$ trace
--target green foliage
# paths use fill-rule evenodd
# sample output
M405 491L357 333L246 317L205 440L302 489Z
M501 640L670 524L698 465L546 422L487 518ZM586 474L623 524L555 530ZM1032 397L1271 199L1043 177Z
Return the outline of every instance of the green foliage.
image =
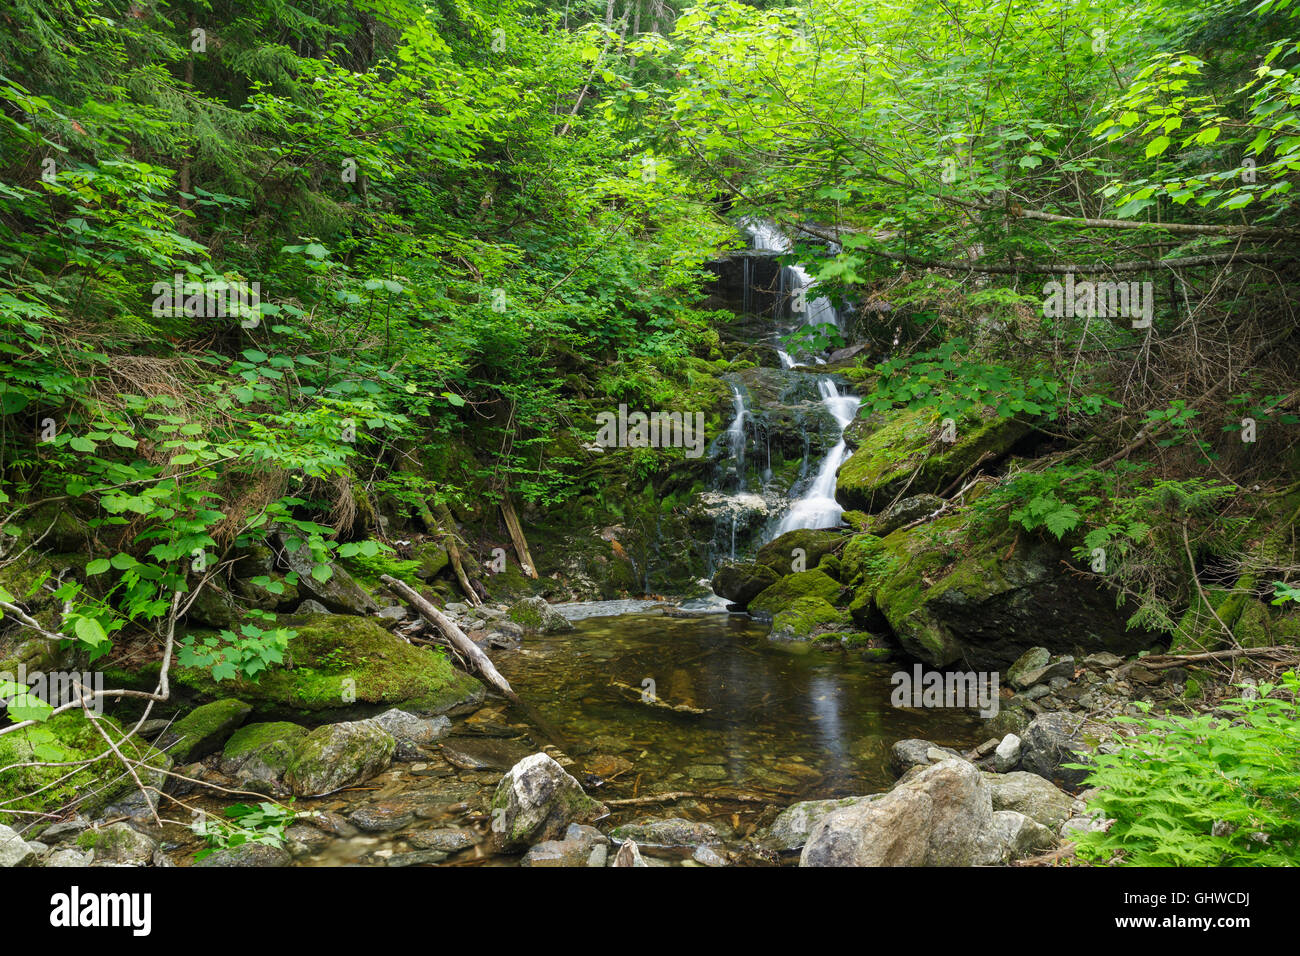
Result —
M1096 754L1087 784L1100 790L1089 802L1089 811L1113 821L1104 832L1082 833L1077 840L1080 858L1090 862L1142 866L1294 866L1300 863L1300 739L1296 698L1300 685L1294 672L1285 673L1278 684L1260 684L1257 698L1241 697L1220 705L1226 716L1120 718L1138 730L1116 754Z
M231 848L250 843L262 844L280 847L284 845L286 831L293 824L296 814L292 807L263 801L254 806L240 803L225 808L224 813L232 821L210 820L204 814L191 827L195 833L204 838L208 846L195 854L195 862L200 861L218 850Z
M244 677L256 683L261 674L269 667L281 663L289 642L297 633L291 629L276 627L268 630L250 622L240 626L238 633L223 629L218 636L201 636L189 635L179 640L177 660L181 666L208 669L216 681Z

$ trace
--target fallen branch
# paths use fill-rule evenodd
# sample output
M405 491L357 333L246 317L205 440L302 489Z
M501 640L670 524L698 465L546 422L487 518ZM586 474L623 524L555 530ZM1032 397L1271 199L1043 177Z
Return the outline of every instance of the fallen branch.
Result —
M384 574L379 578L393 593L407 602L423 617L438 628L450 640L452 644L471 664L483 680L510 700L522 706L522 702L507 681L496 669L489 658L456 624L408 585L390 575Z
M1148 669L1164 669L1198 662L1223 660L1244 657L1255 659L1274 660L1284 663L1300 658L1300 649L1292 645L1279 645L1279 646L1259 648L1235 648L1224 650L1191 654L1181 654L1149 655L1139 659L1139 664Z

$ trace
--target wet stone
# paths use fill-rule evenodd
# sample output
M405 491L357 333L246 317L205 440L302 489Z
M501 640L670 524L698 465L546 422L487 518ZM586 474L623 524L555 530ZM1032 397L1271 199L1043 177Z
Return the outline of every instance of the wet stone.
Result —
M445 828L441 829L417 830L405 834L405 839L412 848L418 850L435 850L447 853L457 852L474 846L477 841L473 831L465 828Z

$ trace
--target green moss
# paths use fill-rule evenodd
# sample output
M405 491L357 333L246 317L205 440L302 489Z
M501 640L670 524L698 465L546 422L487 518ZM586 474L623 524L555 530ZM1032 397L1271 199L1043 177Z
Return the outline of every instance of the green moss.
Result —
M985 455L1000 457L1030 428L1014 419L1003 419L990 412L965 414L956 424L956 442L948 443L939 440L939 421L932 412L920 408L890 413L878 427L872 428L873 416L855 423L848 434L859 442L852 455L839 470L836 498L850 508L872 513L884 507L906 487L908 494L938 493Z
M783 610L793 607L796 601L806 598L817 598L827 603L837 600L841 591L839 583L822 571L815 569L786 576L764 590L750 602L750 610L774 616Z
M132 780L91 721L78 711L62 713L45 722L0 736L0 767L6 768L0 779L0 822L12 824L17 820L31 820L29 815L18 816L14 811L52 812L74 805L84 814L93 814L136 788ZM118 742L119 749L129 758L146 762L136 770L145 784L160 787L164 781L163 772L172 766L171 758L143 742L134 739ZM115 719L106 715L98 718L115 742L121 739L122 729ZM59 763L65 766L14 766L37 761ZM65 765L82 761L92 761L80 768Z
M218 749L225 740L244 720L253 708L240 700L224 699L202 705L172 724L159 741L159 745L178 763L188 763Z
M774 639L795 640L808 638L821 629L842 626L848 622L848 615L845 611L837 609L820 597L804 597L796 600L788 607L775 615L773 621L771 635Z
M307 733L306 728L290 722L261 722L247 725L241 728L228 740L222 753L223 760L236 760L262 750L272 744L279 742L292 742Z
M479 686L474 679L454 669L442 653L418 648L400 640L372 619L345 615L321 614L292 618L297 634L289 643L283 665L264 672L257 684L242 678L216 682L208 671L182 667L176 671L176 682L201 698L217 698L235 695L251 704L258 714L294 716L358 710L357 705L408 705L424 711L444 710L472 694Z

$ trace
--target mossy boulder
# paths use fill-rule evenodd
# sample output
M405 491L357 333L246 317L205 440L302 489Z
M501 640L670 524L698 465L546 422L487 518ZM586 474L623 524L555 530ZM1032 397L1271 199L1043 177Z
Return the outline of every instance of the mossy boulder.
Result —
M294 794L301 796L320 796L369 779L387 768L391 763L396 747L396 739L372 719L320 726L295 742L293 755L285 772L285 781Z
M937 494L983 459L993 462L1007 454L1015 443L1030 431L1030 426L1013 418L1003 418L988 410L964 414L950 431L955 441L945 441L949 433L934 413L919 408L892 413L884 419L871 415L850 425L845 438L856 445L852 455L838 471L836 498L846 508L872 513L887 507L904 490L911 494Z
M750 612L773 617L782 611L793 607L799 599L815 598L830 604L838 600L842 590L842 585L823 571L815 569L787 575L765 589L749 603Z
M69 711L38 724L0 736L0 767L6 768L0 779L0 822L13 825L30 822L32 815L15 811L53 812L73 807L88 817L136 790L135 783L92 722L79 711ZM143 761L135 769L145 786L161 789L173 762L168 755L137 739L121 740L124 730L114 718L105 715L98 718L121 752L134 761ZM33 762L55 763L61 766L14 766Z
M178 763L189 763L207 756L220 748L231 734L241 725L252 710L251 706L239 700L225 699L201 705L172 724L156 742L158 747L166 752Z
M779 580L779 575L768 566L753 563L727 565L719 569L712 580L712 588L715 593L733 602L743 608L756 596Z
M846 542L845 536L837 532L811 529L797 529L781 535L762 547L757 553L756 562L769 568L779 576L783 576L800 571L817 568L823 557L839 550Z
M844 574L857 588L849 607L855 621L865 626L878 611L904 650L914 657L939 668L962 660L974 667L1000 670L1033 646L1043 646L1052 651L1109 651L1126 656L1150 645L1160 638L1147 630L1126 628L1129 611L1116 607L1114 595L1083 577L1068 573L1069 554L1061 545L1010 532L971 540L964 530L962 514L953 514L907 531L897 531L883 538L861 536L845 548Z
M347 614L364 615L376 612L380 607L374 600L340 564L332 564L330 577L322 582L313 576L314 562L309 548L304 544L294 551L289 548L290 535L280 534L279 538L283 549L282 553L291 570L297 574L300 592L317 600L331 610Z
M769 637L774 640L808 640L824 630L843 626L849 622L849 615L846 611L836 608L820 597L802 597L774 616Z
M530 597L517 602L510 607L508 613L509 619L528 630L543 633L563 632L574 630L574 625L548 603L543 597Z
M217 682L206 669L180 668L175 672L176 683L199 698L218 699L235 696L251 705L256 715L269 717L336 716L370 713L393 706L419 713L441 713L481 692L479 682L454 668L442 653L407 644L373 619L334 614L312 614L288 619L297 633L289 642L283 664L263 672L256 683L240 677Z
M579 783L546 753L536 753L522 759L500 780L491 802L492 833L494 845L503 850L518 850L548 840L560 839L570 824L590 822L606 814L608 810L585 793Z
M290 722L262 722L243 726L231 736L222 752L220 767L221 772L236 779L241 788L279 796L289 793L283 779L294 756L298 742L309 733L306 728Z
M426 541L412 548L412 558L420 563L416 573L420 579L428 581L439 576L450 566L450 557L448 551L435 541Z

